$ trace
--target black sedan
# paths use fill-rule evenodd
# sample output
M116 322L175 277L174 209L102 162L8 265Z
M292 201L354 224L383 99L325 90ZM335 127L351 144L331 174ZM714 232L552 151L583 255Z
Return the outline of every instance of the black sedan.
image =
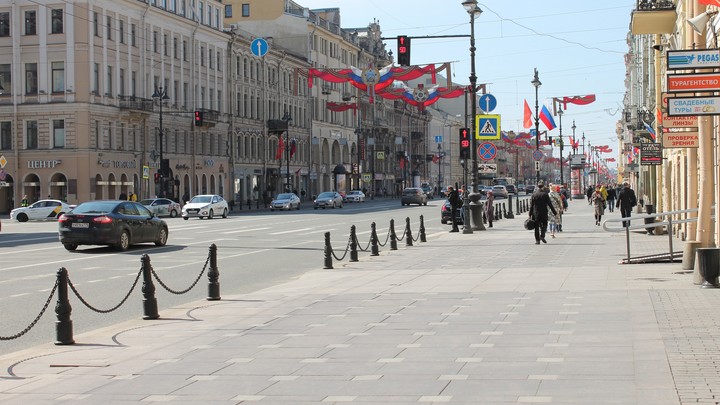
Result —
M130 245L139 243L152 242L157 246L165 246L168 236L168 228L166 222L156 216L144 206L136 202L105 200L81 203L70 212L62 215L58 218L59 228L59 238L66 250L73 251L80 245L107 245L112 246L119 250L127 250Z
M452 224L452 214L450 201L446 199L444 203L441 207L441 224ZM456 224L463 224L462 213L462 209L461 207L456 210L456 221L455 219Z

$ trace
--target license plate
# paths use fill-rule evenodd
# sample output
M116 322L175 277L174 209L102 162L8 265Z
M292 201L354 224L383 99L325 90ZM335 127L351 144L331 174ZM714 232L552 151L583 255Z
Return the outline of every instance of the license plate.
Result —
M89 228L89 223L72 223L72 227L75 228Z
M187 212L190 213L195 214L193 213L198 213L199 211L199 209L188 209Z

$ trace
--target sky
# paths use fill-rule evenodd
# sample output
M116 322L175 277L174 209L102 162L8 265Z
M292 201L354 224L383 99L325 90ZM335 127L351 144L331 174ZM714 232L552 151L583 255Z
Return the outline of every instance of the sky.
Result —
M487 90L498 99L498 107L491 113L501 114L502 130L523 131L523 101L527 100L534 114L535 89L531 83L536 67L542 84L539 90L539 103L551 108L553 97L596 95L596 101L588 105L568 105L562 119L563 137L571 135L574 120L578 139L585 133L586 141L595 146L608 145L615 150L617 145L616 122L621 118L625 73L624 55L628 52L627 38L632 11L636 5L636 0L608 0L600 2L557 0L479 1L478 5L484 12L475 19L476 60L477 84L487 83ZM385 46L397 56L395 36L402 35L412 36L411 64L416 65L451 62L454 82L468 85L471 68L470 38L416 38L426 36L470 34L470 18L459 0L295 0L299 4L310 9L340 7L341 28L365 27L376 19L379 23L384 37L392 37ZM559 127L550 132L551 136L559 136Z

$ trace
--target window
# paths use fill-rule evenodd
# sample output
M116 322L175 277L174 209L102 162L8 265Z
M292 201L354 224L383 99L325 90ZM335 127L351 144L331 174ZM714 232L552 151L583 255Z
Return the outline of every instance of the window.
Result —
M65 135L64 120L52 120L53 138L53 148L65 148Z
M59 34L63 33L63 9L52 9L51 12L51 34Z
M250 4L248 3L243 3L241 7L242 9L242 17L249 17L250 15Z
M99 91L100 71L99 63L94 63L93 80L93 92L97 95L99 95Z
M163 36L163 52L164 56L168 56L169 47L168 44L168 36L169 35L165 34Z
M206 66L205 50L204 46L201 46L200 53L200 60L201 66Z
M178 40L177 38L173 38L173 56L176 60L177 59L179 58L178 49Z
M214 68L214 62L213 53L212 49L209 49L209 54L208 58L209 62L209 68L212 69Z
M108 40L112 40L112 18L111 16L107 16L106 19L106 36Z
M123 96L121 95L125 95L125 69L119 69L119 79L120 81L118 89L118 95Z
M0 123L0 150L12 150L12 127L10 121L4 121Z
M187 54L188 56L187 47L187 41L184 40L182 44L182 48L183 58L184 61L188 61L188 59Z
M158 31L153 31L153 51L156 53L158 53L159 35Z
M121 150L128 150L127 136L124 123L121 123L119 128L120 134L119 139L120 143L119 148Z
M93 24L94 36L98 37L100 36L99 23L99 16L97 12L93 12Z
M136 96L137 78L137 73L136 71L132 71L131 74L131 84L130 95L134 97Z
M0 14L0 37L6 37L10 36L10 13L8 12L3 12L1 13Z
M113 94L113 71L112 66L107 66L107 77L106 90L107 88L106 95L108 96L112 96Z
M37 121L26 121L26 149L38 149L38 132Z
M65 91L64 78L64 62L52 62L51 65L52 73L51 71L52 81L52 93L61 93Z
M10 94L12 89L12 77L10 64L0 64L0 85L4 89L2 94Z
M31 10L29 11L25 11L25 35L36 35L37 15L36 16L37 11Z
M29 95L33 95L38 93L38 89L37 63L27 63L25 66L25 77L26 81L25 86L25 94Z
M136 26L135 24L131 24L131 46L136 47Z
M218 71L222 71L222 60L221 58L222 54L223 53L219 52L217 54L217 69Z
M118 30L119 42L123 44L125 43L125 39L124 22L123 20L119 20L118 25Z

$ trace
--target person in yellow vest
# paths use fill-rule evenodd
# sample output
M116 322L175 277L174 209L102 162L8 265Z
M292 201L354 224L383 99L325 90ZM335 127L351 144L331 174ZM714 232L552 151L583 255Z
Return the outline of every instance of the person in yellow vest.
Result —
M24 195L22 201L21 200L21 205L22 207L26 207L29 206L29 201L27 195Z
M129 195L129 201L137 201L137 197L136 194L135 194L131 191Z

